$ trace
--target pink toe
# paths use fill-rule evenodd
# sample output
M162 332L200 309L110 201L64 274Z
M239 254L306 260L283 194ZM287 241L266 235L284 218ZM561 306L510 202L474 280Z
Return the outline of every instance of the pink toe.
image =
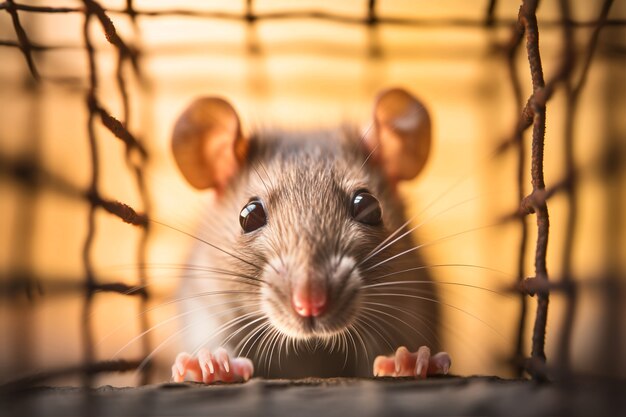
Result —
M182 382L184 381L184 377L180 374L178 367L176 365L172 365L172 380L177 383Z
M206 349L201 349L198 355L198 359L199 365L201 369L202 375L202 381L207 384L212 383L214 380L216 375L215 374L214 359L210 351Z
M233 374L239 377L245 381L249 380L252 376L254 372L254 367L252 361L247 358L235 358L230 361Z
M191 380L197 382L202 381L202 371L197 358L193 358L188 354L184 352L178 354L174 364L172 368L176 368L176 372L178 375L179 382L182 382L186 376L189 376ZM174 375L174 369L173 370Z
M374 376L382 377L385 376L393 376L395 373L395 358L382 356L378 356L375 360L373 366L373 370Z
M426 378L429 369L430 349L425 346L421 346L418 350L416 354L416 358L415 371L414 375L419 378Z
M187 364L188 363L190 359L190 355L185 352L182 352L177 355L174 365L177 369L178 373L179 374L184 376L186 370Z
M411 352L404 346L397 349L395 356L396 376L415 376L416 362L418 357L416 353Z
M429 364L428 373L432 375L435 374L444 374L444 375L448 373L451 366L451 359L448 353L444 352L440 352L435 355L431 357Z

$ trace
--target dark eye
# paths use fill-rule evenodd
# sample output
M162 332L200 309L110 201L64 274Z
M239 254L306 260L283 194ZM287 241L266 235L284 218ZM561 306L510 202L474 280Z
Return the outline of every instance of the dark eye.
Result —
M244 233L249 233L253 231L258 229L263 226L267 223L267 215L263 206L261 202L257 200L252 200L241 210L239 220Z
M382 219L382 213L380 205L377 199L371 194L366 191L359 191L352 200L352 217L359 222L370 225L377 225L381 223Z

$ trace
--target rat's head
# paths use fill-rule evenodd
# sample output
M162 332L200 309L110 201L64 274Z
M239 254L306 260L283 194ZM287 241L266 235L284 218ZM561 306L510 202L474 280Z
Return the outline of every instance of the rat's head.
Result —
M247 137L242 134L237 114L229 103L219 98L201 98L192 103L176 123L172 142L174 156L181 171L190 184L199 189L213 188L217 193L221 210L228 218L220 221L229 223L227 242L214 242L240 255L230 260L233 269L264 282L259 289L262 309L273 326L294 339L327 338L348 328L360 313L362 285L371 281L390 265L372 269L388 251L383 251L377 256L370 256L405 219L395 191L397 182L415 177L425 164L430 148L430 120L422 104L404 90L394 89L382 92L375 101L373 123L364 137L348 130L325 131L309 133L276 133Z

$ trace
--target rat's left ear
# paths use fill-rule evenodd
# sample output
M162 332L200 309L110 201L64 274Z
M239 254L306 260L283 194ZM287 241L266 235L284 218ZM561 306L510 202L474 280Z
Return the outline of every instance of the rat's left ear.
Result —
M429 156L431 144L431 122L428 112L422 103L404 89L392 88L381 92L375 100L373 116L373 126L365 141L368 151L372 153L373 159L381 164L389 180L393 183L414 178L422 170Z

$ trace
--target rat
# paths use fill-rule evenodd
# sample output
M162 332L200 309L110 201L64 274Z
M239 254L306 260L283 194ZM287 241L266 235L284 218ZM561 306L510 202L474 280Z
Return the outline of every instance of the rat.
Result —
M172 134L171 149L178 168L189 184L199 190L213 190L214 199L204 213L206 227L200 229L188 265L204 271L203 275L183 278L179 289L189 352L178 353L172 367L172 379L177 382L188 380L207 383L249 380L253 376L291 378L349 376L413 376L418 378L447 373L452 363L447 352L430 353L439 349L438 329L440 322L436 290L415 245L397 188L399 182L415 178L423 169L431 149L431 119L423 103L405 89L393 88L382 91L375 97L372 123L364 134L351 127L312 131L264 131L244 136L238 114L232 105L222 97L201 97L192 102L178 118Z

